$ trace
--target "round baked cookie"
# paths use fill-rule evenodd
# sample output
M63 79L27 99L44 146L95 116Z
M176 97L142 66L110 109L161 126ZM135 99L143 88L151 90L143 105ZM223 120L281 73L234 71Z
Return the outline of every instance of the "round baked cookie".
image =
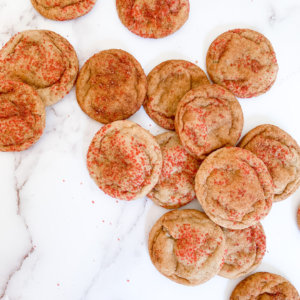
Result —
M145 110L150 117L159 125L165 129L174 130L175 128L174 122L177 106L181 98L190 90L204 84L209 84L207 77L203 71L199 67L192 63L184 60L170 60L161 63L150 72L147 77L148 85L147 96L144 105Z
M27 149L39 139L43 132L45 125L45 106L38 94L33 88L20 82L10 81L0 81L0 151L21 151Z
M299 294L294 286L287 280L281 276L275 274L264 272L259 272L250 276L243 280L236 286L231 295L230 300L294 300L300 300Z
M269 90L275 81L278 70L278 66L274 50L268 39L258 32L248 29L234 29L226 32L217 37L213 42L208 50L206 62L207 64L207 71L212 81L225 87L238 97L243 98L250 98L264 93Z
M230 147L217 150L210 155L202 162L196 176L195 183L196 196L209 218L219 225L229 229L243 229L254 225L267 215L272 207L273 195L273 183L267 168L261 160L255 155L247 150L235 147Z
M151 192L147 196L157 204L168 209L178 208L185 205L195 199L194 183L196 174L200 164L200 162L190 155L187 152L181 144L177 134L174 132L167 132L156 136L156 140L161 148L163 160L163 167L158 182Z
M101 128L94 137L89 148L87 156L87 166L90 174L96 183L104 192L112 197L124 200L133 200L144 196L148 194L158 181L162 165L162 156L160 148L155 139L150 133L135 123L127 121L116 121Z
M159 272L168 278L178 283L186 285L197 285L206 282L218 273L223 263L223 259L225 254L225 239L221 228L209 220L205 214L196 210L173 210L163 215L156 223L151 230L149 237L148 246L149 252L152 262Z
M52 105L64 97L72 88L76 79L78 71L78 61L77 56L71 44L61 36L54 32L45 30L30 30L17 33L0 51L0 78L9 80L20 81L29 85L36 89L37 92L42 99L45 105Z
M227 250L223 266L221 270L218 275L231 279L235 279L250 273L259 266L263 258L266 251L266 237L262 225L259 223L255 225L241 230L237 230L225 229L223 231L225 236L226 244L226 250Z
M236 98L226 89L217 85L203 85L188 92L180 101L178 105L175 120L175 128L183 145L191 154L200 159L204 159L208 154L217 149L226 146L234 146L237 142L241 134L243 126L243 113L240 105Z
M135 34L145 38L161 38L170 35L176 31L187 21L189 14L189 0L116 0L116 4L119 17L124 26L126 27Z
M240 142L238 146L252 152L260 158L265 164L267 166L273 180L274 186L274 201L278 201L286 199L289 196L300 186L300 148L295 140L287 133L276 126L268 124L264 124L257 127L248 132Z
M147 84L146 76L139 62L131 55L123 50L116 49L112 49L99 52L90 58L84 65L80 71L76 86L76 90L77 100L82 110L92 118L99 122L106 124L118 120L127 119L137 111L142 105L146 96Z
M40 14L49 19L61 21L73 19L77 18L88 13L92 9L96 2L96 0L31 0L31 2L34 7Z

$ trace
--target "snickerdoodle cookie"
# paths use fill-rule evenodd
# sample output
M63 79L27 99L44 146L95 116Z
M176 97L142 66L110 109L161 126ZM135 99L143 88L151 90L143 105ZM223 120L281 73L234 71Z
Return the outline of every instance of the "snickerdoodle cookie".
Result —
M230 300L300 300L299 294L294 286L287 280L281 276L275 274L264 272L258 272L248 277L240 282L235 288L231 295Z
M156 223L153 227L149 236L148 247L151 259L154 265L161 274L178 283L186 285L197 285L205 282L217 274L222 266L225 252L225 239L221 228L215 224L202 212L195 210L174 210L163 215Z
M106 124L118 120L127 119L137 111L142 105L146 96L147 84L146 76L139 62L131 55L125 51L117 49L112 49L99 52L90 58L84 65L80 71L76 85L76 90L77 100L82 110L88 115L95 120Z
M205 212L215 223L226 228L233 229L243 229L254 225L260 220L268 214L272 206L273 196L273 183L267 168L261 160L251 152L247 150L235 147L229 147L217 150L207 157L201 164L196 176L195 183L195 187L196 195Z
M300 230L300 205L297 211L297 223Z
M155 139L150 133L135 123L127 121L116 121L103 127L97 132L92 141L87 154L87 166L91 176L99 187L107 194L113 197L125 200L132 200L147 195L157 182L161 171L162 163L162 157L160 148Z
M96 0L31 0L31 3L40 14L49 19L62 21L67 20L74 19L86 14L92 9L96 2Z
M191 201L196 197L194 189L194 184L195 176L199 167L200 162L189 154L187 152L181 144L176 132L168 132L156 136L156 139L161 148L163 160L163 165L161 174L158 182L151 192L147 196L157 204L168 209L177 208L185 205Z
M183 96L190 90L204 84L209 84L209 81L206 75L199 67L192 63L184 60L170 60L161 63L150 72L147 77L148 84L147 97L144 104L144 107L147 113L157 124L166 129L173 130L175 129L174 121L178 103Z
M262 225L259 223L255 225L241 230L237 230L225 229L223 231L225 236L226 242L226 254L223 267L219 273L219 275L227 278L234 279L245 275L251 272L258 267L262 260L264 256L266 249L266 237Z
M279 201L285 199L294 192L300 185L300 148L296 141L287 133L276 126L268 124L264 124L257 127L248 132L241 141L238 146L252 152L260 158L265 164L267 166L273 180L274 186L274 201Z
M234 29L226 32L217 37L213 42L210 47L207 54L207 71L210 77L214 82L224 86L230 90L234 94L238 97L244 98L248 98L256 96L266 92L274 84L278 70L278 66L274 50L268 39L258 32L248 29Z
M226 146L234 146L237 142L241 134L243 126L243 113L240 105L236 98L226 89L218 85L203 85L188 92L180 101L178 105L175 120L175 128L183 145L191 154L200 159L204 159L208 154L217 149Z
M171 34L178 30L186 21L189 15L189 0L116 0L116 4L119 17L124 26L126 26L129 30L135 34L145 38L161 38Z
M43 132L45 125L45 107L42 100L34 89L28 85L20 82L10 81L0 81L0 151L21 151L27 149L39 139Z
M30 30L17 33L0 51L0 78L8 80L20 81L29 85L35 89L46 105L52 105L64 97L72 88L76 79L78 71L78 61L77 56L71 44L66 39L54 32L45 30Z

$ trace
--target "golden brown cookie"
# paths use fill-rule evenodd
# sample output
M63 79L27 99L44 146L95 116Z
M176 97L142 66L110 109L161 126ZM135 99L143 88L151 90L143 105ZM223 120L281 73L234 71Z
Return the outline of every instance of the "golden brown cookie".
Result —
M20 81L29 85L36 89L37 92L42 99L45 105L52 105L64 97L72 88L76 79L78 71L78 60L75 51L69 42L61 36L51 31L43 30L31 30L18 33L0 50L0 78L8 80Z
M129 30L135 34L145 38L161 38L170 35L179 29L186 21L189 15L189 0L116 0L116 4L119 17L124 26L126 26Z
M208 50L206 62L207 64L207 71L211 79L216 83L222 85L228 89L238 97L247 98L257 96L266 92L275 82L278 70L278 66L274 50L268 39L258 32L248 29L234 29L226 32L217 37L213 42Z
M86 14L92 9L96 2L96 0L31 0L31 3L40 14L49 19L62 21L67 20L74 19Z
M163 165L160 177L158 182L151 192L147 196L157 204L168 209L177 208L185 205L195 199L195 195L194 186L195 176L200 165L200 162L190 155L187 152L181 144L177 134L174 132L167 132L156 136L156 139L161 148L163 160Z
M168 278L178 283L186 285L197 285L205 282L210 279L218 273L222 265L225 252L225 239L221 228L209 220L205 214L196 210L174 210L165 214L156 222L151 231L149 237L148 246L149 252L152 262L159 272Z
M231 229L243 229L254 225L267 215L272 207L273 195L273 183L267 168L261 160L251 152L247 150L235 147L229 147L217 150L207 157L202 163L197 173L195 181L195 189L197 198L210 219L220 226Z
M45 126L45 107L43 102L35 90L30 86L20 82L8 81L0 81L0 151L20 151L25 150L28 148L38 140L42 134Z
M160 148L155 139L150 133L135 123L127 121L116 121L101 128L94 137L89 148L87 156L87 166L90 174L96 183L104 192L112 197L124 200L133 200L147 195L156 184L160 175L162 164L162 157Z
M230 92L224 88L218 85L203 85L188 92L180 101L178 105L175 120L175 128L183 145L191 154L200 159L204 159L208 154L217 149L226 146L234 146L237 142L241 134L243 126L243 113L240 104Z
M175 129L174 121L178 103L183 96L190 90L204 84L209 84L209 81L203 71L199 67L192 63L184 60L170 60L162 63L155 67L147 76L148 85L147 96L144 105L145 110L147 113L157 124L166 129L173 130Z
M226 250L227 250L223 266L221 270L218 275L222 276L226 278L233 279L243 276L251 272L259 266L263 258L266 251L266 237L262 225L259 223L255 225L241 230L237 230L225 229L223 231L225 236L226 242Z
M115 49L101 51L90 58L84 65L80 71L76 86L76 90L77 100L82 110L92 118L99 122L106 124L118 120L127 119L137 111L142 105L146 95L147 85L146 75L138 61L131 55L123 50Z
M234 290L231 295L230 300L300 300L299 294L295 288L291 283L281 276L275 274L264 272L259 272L250 276L243 280L238 284Z
M264 124L257 127L248 132L241 141L238 146L252 152L260 158L265 164L267 166L273 180L274 186L274 201L278 201L286 199L289 196L300 186L300 148L295 140L287 133L276 126L268 124Z

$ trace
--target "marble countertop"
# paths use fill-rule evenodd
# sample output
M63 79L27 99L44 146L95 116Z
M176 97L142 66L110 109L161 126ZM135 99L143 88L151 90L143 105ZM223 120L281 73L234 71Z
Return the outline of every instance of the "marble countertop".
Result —
M119 201L106 196L95 184L88 174L86 166L86 154L90 141L101 125L84 114L78 106L73 88L70 94L57 104L47 108L46 128L40 141L29 150L19 153L0 153L0 300L81 300L190 299L228 300L232 290L239 280L228 280L217 276L205 284L195 287L187 287L175 284L158 273L151 263L147 249L147 236L153 224L166 210L157 206L145 198L130 202ZM167 59L184 59L192 61L205 69L205 56L209 45L216 36L228 29L242 27L257 30L269 38L276 51L280 69L276 83L268 93L254 99L240 100L245 118L244 133L259 124L268 123L277 125L288 132L300 143L300 59L300 0L212 0L208 1L190 0L191 10L189 19L182 29L167 38L157 40L145 39L133 35L119 22L114 0L98 0L93 10L88 14L76 20L63 22L50 21L38 14L31 5L30 0L0 0L0 46L4 45L14 33L29 29L50 29L66 37L76 49L81 65L93 54L101 50L112 48L121 48L133 54L140 62L147 73L159 63ZM287 200L274 204L270 214L263 222L267 237L267 252L258 270L273 272L285 276L300 291L300 233L296 225L296 209L300 202L300 189ZM130 118L155 134L164 131L153 123L142 108ZM200 205L195 201L186 207L200 209Z

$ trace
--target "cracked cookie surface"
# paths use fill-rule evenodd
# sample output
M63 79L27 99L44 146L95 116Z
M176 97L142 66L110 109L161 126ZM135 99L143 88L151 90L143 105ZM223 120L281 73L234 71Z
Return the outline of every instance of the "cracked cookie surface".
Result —
M254 225L269 213L272 206L274 192L272 179L265 164L255 155L251 152L247 150L235 147L230 147L217 150L207 157L201 164L196 176L195 183L195 189L197 198L209 218L219 225L226 228L233 229L243 229Z
M211 45L208 51L206 61L207 71L212 81L225 87L238 97L243 98L248 98L260 95L269 90L275 81L278 71L278 66L274 50L269 40L261 34L255 31L248 29L234 29L226 32L217 37Z
M175 127L181 142L188 152L199 159L203 159L213 151L219 148L227 146L234 146L237 142L241 134L243 126L243 113L240 105L236 98L227 90L221 86L217 85L203 85L188 92L180 101L177 107L175 122Z
M125 51L117 49L112 49L99 52L90 58L84 65L80 71L76 85L76 94L78 103L83 111L92 118L99 122L106 124L118 120L127 119L137 111L142 105L146 96L147 84L146 76L139 62L131 55Z
M42 100L34 89L29 86L20 82L8 81L0 81L0 151L20 151L25 150L28 148L38 140L42 134L45 126L45 107Z
M147 113L157 124L166 129L173 130L175 129L174 121L176 112L177 106L182 97L190 90L204 84L209 84L209 81L205 73L196 65L190 62L183 60L169 60L157 65L147 76L148 85L147 96L144 105L144 107Z
M135 123L127 120L125 121L116 121L110 124L104 126L97 132L92 141L87 154L87 166L90 174L100 189L112 197L124 200L133 200L144 196L150 192L157 182L161 171L162 163L162 157L160 148L155 139L150 133Z
M276 274L269 273L265 272L258 272L248 277L239 283L235 288L231 295L230 300L300 300L299 294L293 285L287 280L283 277Z
M158 182L151 192L147 196L157 204L165 208L171 209L174 208L178 208L185 205L195 199L194 182L197 171L200 165L200 161L191 156L184 148L181 144L176 132L166 132L155 137L161 148L163 160L163 167Z
M149 252L152 262L159 272L168 278L178 283L186 285L197 285L205 282L217 274L222 266L225 252L225 239L221 228L215 224L202 212L195 210L174 210L163 215L156 223L150 231L148 245Z
M124 26L126 27L135 34L145 38L161 38L171 34L178 30L187 20L189 15L189 0L116 0L116 4L119 17Z
M234 279L248 274L258 267L262 260L266 251L266 237L261 223L256 224L256 225L240 230L223 229L226 241L226 254L223 267L222 268L218 275L231 279Z
M274 201L280 201L285 199L295 192L300 185L300 148L296 141L288 134L277 126L266 124L258 126L247 133L240 142L238 146L252 152L260 158L265 164L267 166L272 178L274 185Z
M96 0L31 0L31 2L34 7L40 14L49 19L61 21L73 19L77 18L88 13L92 9L96 2Z
M4 47L0 51L0 79L4 78L7 80L20 81L29 85L34 88L47 106L54 104L63 98L72 88L76 79L78 71L78 61L77 56L71 44L66 39L54 32L45 30L31 30L21 32L12 37Z

